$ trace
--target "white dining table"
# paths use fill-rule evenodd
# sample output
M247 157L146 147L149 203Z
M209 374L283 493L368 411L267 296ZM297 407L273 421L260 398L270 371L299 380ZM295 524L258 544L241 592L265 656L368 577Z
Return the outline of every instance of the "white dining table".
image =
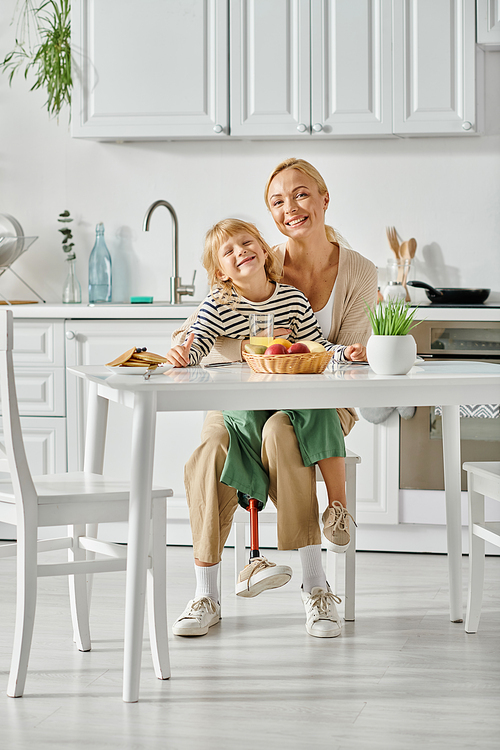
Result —
M462 595L460 474L461 470L459 404L496 403L500 400L500 365L469 361L451 362L419 362L404 376L376 375L367 364L333 365L320 375L256 374L245 364L235 364L225 367L192 367L155 373L146 381L142 376L114 374L103 366L68 366L68 371L90 382L89 393L84 469L102 474L104 456L108 403L114 401L133 409L131 440L131 484L125 614L123 700L130 703L138 701L142 647L156 419L157 412L262 409L397 406L441 406L450 591L450 620L461 623L463 614Z

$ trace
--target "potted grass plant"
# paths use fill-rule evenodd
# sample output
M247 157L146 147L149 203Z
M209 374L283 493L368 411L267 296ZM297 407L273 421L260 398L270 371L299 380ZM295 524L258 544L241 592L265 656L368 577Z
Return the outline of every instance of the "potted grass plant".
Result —
M410 332L420 323L413 320L417 309L412 309L404 300L394 299L379 304L374 309L367 307L367 311L372 327L372 333L367 344L367 358L371 368L376 374L391 375L402 375L407 374L416 361L417 350L415 340Z

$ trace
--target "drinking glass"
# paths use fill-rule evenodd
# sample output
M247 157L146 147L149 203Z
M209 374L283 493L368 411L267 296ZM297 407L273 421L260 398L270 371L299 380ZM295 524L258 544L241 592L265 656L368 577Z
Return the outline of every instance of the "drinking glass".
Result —
M249 323L250 343L256 345L269 346L273 339L274 315L271 313L251 313L249 317Z

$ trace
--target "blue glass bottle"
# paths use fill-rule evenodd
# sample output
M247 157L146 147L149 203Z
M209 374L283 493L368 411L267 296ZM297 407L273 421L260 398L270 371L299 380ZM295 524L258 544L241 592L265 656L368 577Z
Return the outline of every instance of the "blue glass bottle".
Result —
M111 257L105 242L104 235L104 223L98 223L96 227L96 240L89 259L89 304L110 303L112 298L112 268Z

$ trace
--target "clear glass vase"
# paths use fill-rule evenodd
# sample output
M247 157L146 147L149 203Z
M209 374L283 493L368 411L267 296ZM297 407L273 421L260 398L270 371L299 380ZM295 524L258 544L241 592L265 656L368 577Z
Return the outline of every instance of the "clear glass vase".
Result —
M66 261L68 265L68 273L63 287L62 298L62 303L81 303L81 287L76 275L76 259L71 259Z

